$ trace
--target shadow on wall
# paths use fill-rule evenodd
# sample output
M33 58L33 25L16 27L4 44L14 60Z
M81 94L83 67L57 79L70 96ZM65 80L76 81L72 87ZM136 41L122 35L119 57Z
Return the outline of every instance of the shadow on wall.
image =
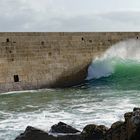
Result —
M77 68L75 68L71 71L75 72L70 74L71 75L67 75L63 77L63 76L58 78L54 84L53 88L58 88L56 87L63 88L69 87L73 86L78 85L84 82L87 76L88 68L90 64L88 64L83 67L80 68L82 69ZM66 72L69 73L69 72L70 71ZM78 69L78 71L76 70Z
M91 63L87 64L85 66L83 65L80 70L79 67L74 67L74 68L69 70L64 73L60 74L62 75L58 77L60 78L57 78L55 82L54 81L52 85L50 85L50 88L68 88L73 86L78 85L84 82L87 76L88 68L90 64ZM46 88L46 85L44 85L39 88ZM72 71L74 72L71 72ZM63 76L64 75L66 76Z

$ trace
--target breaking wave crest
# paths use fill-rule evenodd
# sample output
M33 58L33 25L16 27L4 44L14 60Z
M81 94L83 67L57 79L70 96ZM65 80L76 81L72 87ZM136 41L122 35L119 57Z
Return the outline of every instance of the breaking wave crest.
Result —
M121 87L126 87L140 88L139 84L140 76L140 41L138 40L126 40L128 41L121 42L113 46L104 53L100 58L96 58L89 67L88 70L88 75L86 79L87 80L93 81L89 83L100 84L109 85L113 85Z

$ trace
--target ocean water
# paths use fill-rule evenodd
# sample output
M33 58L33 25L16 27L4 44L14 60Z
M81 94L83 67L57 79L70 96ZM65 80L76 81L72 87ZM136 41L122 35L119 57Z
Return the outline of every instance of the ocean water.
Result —
M121 42L113 46L108 50L101 56L93 61L89 67L88 71L87 76L84 83L80 85L65 89L48 89L27 91L13 92L0 94L0 140L14 140L16 136L23 132L28 125L34 126L43 130L49 130L52 125L61 121L62 121L80 130L82 130L85 125L94 123L99 124L105 125L109 127L112 123L119 120L123 120L123 113L130 111L135 107L140 107L140 41L136 40L126 40L128 41Z

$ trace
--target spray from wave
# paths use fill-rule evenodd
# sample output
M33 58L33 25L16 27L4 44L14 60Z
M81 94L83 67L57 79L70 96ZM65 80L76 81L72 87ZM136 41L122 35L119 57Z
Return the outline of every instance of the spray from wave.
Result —
M125 87L129 88L136 89L140 88L139 84L140 76L140 41L138 40L131 40L124 41L112 46L112 47L105 52L100 58L96 58L89 67L88 70L88 75L86 79L86 80L90 81L90 84L95 84L106 85L110 86L113 85L120 88Z

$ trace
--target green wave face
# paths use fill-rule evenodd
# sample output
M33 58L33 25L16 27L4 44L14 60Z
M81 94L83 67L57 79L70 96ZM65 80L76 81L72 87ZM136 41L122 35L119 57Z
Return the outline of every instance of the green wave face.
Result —
M105 75L99 78L93 78L93 79L88 81L88 84L91 86L97 86L114 88L119 89L123 89L136 90L140 89L140 63L130 60L126 60L124 61L115 59L115 60L110 61L110 66L112 67L111 69L113 70L110 74L108 73ZM107 65L108 67L108 64Z

